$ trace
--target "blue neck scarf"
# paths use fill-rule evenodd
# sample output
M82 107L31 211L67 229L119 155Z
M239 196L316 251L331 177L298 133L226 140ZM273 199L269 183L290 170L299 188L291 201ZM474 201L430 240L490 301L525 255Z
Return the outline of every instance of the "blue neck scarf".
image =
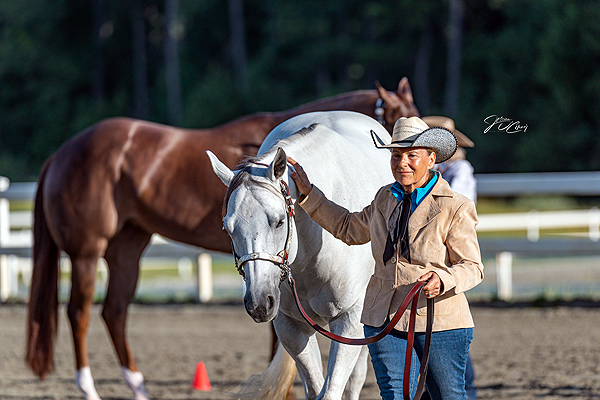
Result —
M410 195L411 199L411 214L428 194L429 194L434 186L438 180L438 174L436 171L430 170L435 174L431 179L425 186L420 188L416 188ZM397 182L395 182L390 189L395 198L400 202L401 202L405 194L404 190L403 190L401 185Z
M431 191L438 179L438 175L434 172L432 179L422 188L416 188L413 192L409 194L404 191L399 183L395 182L390 189L392 193L398 201L398 202L391 215L388 222L388 234L383 255L383 261L385 265L393 256L397 251L403 257L410 262L410 249L408 239L408 224L410 215L422 201ZM398 245L400 246L399 252Z

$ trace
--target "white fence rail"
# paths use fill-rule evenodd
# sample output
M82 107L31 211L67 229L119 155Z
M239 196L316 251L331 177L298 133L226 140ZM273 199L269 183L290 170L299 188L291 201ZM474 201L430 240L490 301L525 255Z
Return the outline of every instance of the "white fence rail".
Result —
M597 207L593 207L587 210L552 211L540 212L534 210L524 213L484 214L479 216L480 221L477 228L477 232L506 231L526 231L528 240L534 242L539 240L541 229L558 229L583 228L587 230L587 235L591 241L596 242L600 239L600 211Z
M479 197L495 197L549 194L562 194L580 196L600 196L600 172L596 171L585 171L583 172L554 172L532 173L488 174L476 174L477 184L477 193Z
M535 210L525 213L484 214L479 216L478 232L513 231L526 231L528 241L511 239L488 239L480 240L482 252L496 254L498 294L501 299L509 300L512 296L512 252L528 254L558 254L575 253L600 254L600 210L595 207L588 210L578 210L539 212ZM18 271L16 257L30 257L32 241L31 235L32 217L31 212L9 212L9 204L11 200L33 200L36 186L35 182L24 182L10 183L6 178L0 177L0 301L6 300L14 291L15 281ZM510 196L525 194L549 194L600 195L600 172L572 173L502 174L484 174L476 175L478 182L478 195L491 197ZM158 235L154 235L144 257L196 258L198 263L197 275L198 301L209 301L212 296L212 269L209 254L198 248L166 241ZM574 235L584 237L584 240L540 240L540 231L544 229L569 229L581 227L582 231Z
M28 281L31 275L32 223L32 211L16 211L10 212L10 200L32 200L35 194L36 184L32 182L22 183L11 183L4 177L0 177L0 301L5 301L17 293L19 275L23 276L25 281ZM144 257L169 258L178 258L178 271L183 275L189 275L189 271L193 264L192 260L196 261L196 299L201 302L209 302L213 295L212 258L210 254L202 249L197 247L171 242L158 235L153 235L150 245L144 253ZM99 272L101 276L106 276L106 268L104 264L99 263ZM61 270L68 271L71 266L67 263L61 263Z

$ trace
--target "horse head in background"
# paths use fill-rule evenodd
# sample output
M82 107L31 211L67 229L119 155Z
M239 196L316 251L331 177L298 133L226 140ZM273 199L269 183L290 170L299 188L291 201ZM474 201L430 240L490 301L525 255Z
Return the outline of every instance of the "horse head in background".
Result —
M410 86L406 77L403 77L399 83L397 92L391 93L384 89L378 81L375 82L380 99L379 103L383 109L383 110L377 112L379 116L378 121L383 124L391 135L395 123L400 117L419 116L420 115L415 105Z
M231 253L230 239L222 230L221 212L225 189L213 172L208 159L202 154L210 148L228 167L232 167L245 157L254 156L269 132L278 125L296 115L312 111L345 110L357 111L375 118L376 103L381 96L386 104L384 115L386 122L394 118L387 115L398 109L411 113L404 116L418 115L407 80L403 77L397 93L388 92L379 86L377 90L356 91L317 101L282 112L256 114L240 118L212 129L184 129L128 118L114 118L101 121L68 140L46 162L39 176L34 209L33 271L30 289L26 362L41 379L53 369L53 344L57 329L59 258L62 250L68 255L72 264L71 292L68 308L76 360L76 382L88 400L99 399L90 370L86 335L95 289L94 284L98 259L103 257L107 262L110 273L102 315L113 343L125 380L138 400L147 398L142 375L138 370L125 332L127 321L127 308L134 295L138 278L140 257L155 232L170 239L210 250Z
M315 184L333 201L352 211L359 211L370 203L380 187L394 180L389 167L389 154L373 147L370 130L385 134L385 129L373 119L354 112L334 111L303 114L282 123L267 136L256 157L232 171L209 152L214 171L228 187L224 226L232 241L238 269L246 281L245 307L249 315L258 323L273 320L276 331L282 345L295 361L303 381L307 399L336 399L345 398L357 400L366 376L367 348L331 342L327 372L324 380L320 352L313 328L305 321L296 306L290 287L282 283L289 272L293 274L301 304L311 318L329 326L332 332L342 336L359 338L363 336L360 320L366 287L374 267L374 261L369 244L348 246L324 230L299 207L293 207L291 200L297 200L298 194L286 163L286 154L299 161ZM290 358L281 353L259 378L253 377L241 388L240 398L254 398L253 394L270 393L265 398L278 398L291 378L276 376L272 371L289 371Z

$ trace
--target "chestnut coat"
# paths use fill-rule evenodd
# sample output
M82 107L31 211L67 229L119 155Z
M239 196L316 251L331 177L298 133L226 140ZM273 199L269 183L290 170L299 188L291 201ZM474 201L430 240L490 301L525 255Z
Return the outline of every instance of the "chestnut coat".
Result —
M298 203L312 219L337 238L350 245L364 244L370 241L375 264L374 272L367 287L361 320L364 324L376 327L383 325L389 316L390 320L418 278L430 271L436 272L443 283L442 293L434 298L435 308L434 331L473 327L473 321L464 292L479 284L483 278L483 268L475 228L478 221L474 203L466 197L451 190L449 184L438 174L438 181L410 216L408 229L411 263L397 252L387 263L383 264L383 255L388 234L388 220L398 201L390 190L391 184L384 186L379 190L371 204L359 212L352 212L328 200L316 186ZM423 332L426 326L426 298L421 294L418 304L416 324L416 331ZM408 331L409 309L394 328L401 331Z

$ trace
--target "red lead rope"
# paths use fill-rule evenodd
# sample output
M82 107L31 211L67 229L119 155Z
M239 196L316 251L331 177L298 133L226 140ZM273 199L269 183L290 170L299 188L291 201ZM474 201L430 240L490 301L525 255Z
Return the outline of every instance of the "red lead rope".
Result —
M289 275L289 280L298 309L308 323L317 331L330 339L344 344L353 345L364 345L374 343L380 340L388 334L395 326L407 308L408 304L412 302L409 323L409 329L407 337L407 347L404 372L403 385L403 394L405 400L410 400L410 370L412 359L412 350L414 339L416 314L418 298L422 288L426 282L417 282L409 292L393 317L382 331L376 335L366 338L348 338L334 334L326 330L314 322L306 313L302 307L296 289L295 281L291 275ZM433 298L427 298L427 323L424 349L420 369L416 393L414 399L420 399L424 388L428 362L432 330L434 311L434 303Z

